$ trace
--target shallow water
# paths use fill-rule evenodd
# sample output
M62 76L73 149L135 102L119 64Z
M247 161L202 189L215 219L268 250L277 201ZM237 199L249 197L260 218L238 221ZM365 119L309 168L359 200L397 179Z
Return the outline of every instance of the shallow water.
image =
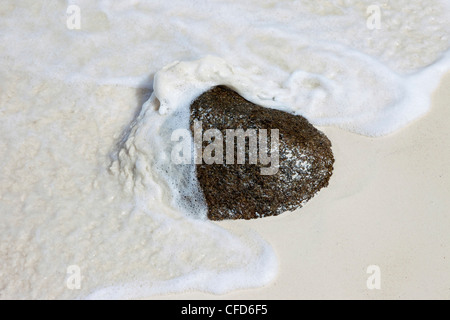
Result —
M5 0L0 5L1 70L0 87L0 264L0 298L60 298L135 297L188 290L200 290L216 293L265 285L275 278L278 263L271 248L256 234L233 234L205 220L205 209L189 168L183 171L169 163L167 134L172 128L187 127L186 111L192 99L213 85L227 84L255 103L303 115L316 125L333 125L361 134L377 136L395 132L427 112L430 107L430 97L442 74L449 69L450 10L446 1L379 1L381 30L367 28L367 10L372 1L226 1L52 1ZM73 4L81 8L81 30L67 29L67 7ZM80 290L72 290L66 286L72 275L66 271L69 266L78 266L81 274ZM197 194L198 206L187 208L179 201L186 192ZM142 106L151 93L153 97Z

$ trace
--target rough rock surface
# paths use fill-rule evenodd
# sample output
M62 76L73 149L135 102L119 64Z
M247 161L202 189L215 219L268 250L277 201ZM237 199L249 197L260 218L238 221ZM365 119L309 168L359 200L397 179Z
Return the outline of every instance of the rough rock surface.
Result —
M303 117L272 109L265 108L251 103L232 90L226 87L220 86L211 89L203 94L192 103L190 120L192 133L194 130L194 121L202 121L203 132L209 129L219 129L223 135L223 164L197 164L196 169L197 177L208 206L208 218L212 220L235 219L251 219L281 214L286 211L292 211L303 206L309 200L321 189L327 186L333 170L334 159L329 139L321 132L314 127ZM249 164L249 153L246 149L246 164L226 164L226 158L225 145L226 129L268 129L268 140L270 149L270 129L279 129L279 165L278 172L273 175L262 175L260 169L270 167L260 163L259 158L257 164ZM207 147L212 140L204 142L202 148ZM247 149L250 144L247 140Z

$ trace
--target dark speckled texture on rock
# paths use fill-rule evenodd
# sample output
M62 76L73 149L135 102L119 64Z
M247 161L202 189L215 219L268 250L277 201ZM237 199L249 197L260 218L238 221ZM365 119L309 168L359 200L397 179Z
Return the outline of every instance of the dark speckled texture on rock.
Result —
M208 129L219 129L224 137L224 164L216 164L208 165L204 163L196 166L197 177L208 207L208 218L212 220L235 219L250 219L276 215L302 207L309 200L321 189L327 186L333 170L334 159L329 139L321 132L314 127L303 117L272 109L265 108L251 103L227 87L220 86L211 89L203 94L192 103L190 120L192 132L194 120L202 121L204 132ZM261 175L260 168L269 165L249 164L247 151L246 163L242 165L237 164L227 165L225 159L225 129L279 129L279 171L274 175ZM203 149L210 143L204 142ZM270 139L270 130L268 135Z

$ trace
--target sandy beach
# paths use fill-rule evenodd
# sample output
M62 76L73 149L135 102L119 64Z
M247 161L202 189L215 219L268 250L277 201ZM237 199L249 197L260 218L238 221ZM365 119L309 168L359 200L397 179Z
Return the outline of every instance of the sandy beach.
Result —
M372 1L293 1L253 0L243 1L129 0L5 1L0 6L0 71L0 299L356 299L450 299L450 130L447 125L450 114L450 8L447 0L400 0L374 5ZM225 218L238 218L237 208L260 217L303 205L322 182L314 173L318 167L303 156L320 153L320 146L309 144L298 153L284 152L292 161L280 165L296 173L280 173L275 192L252 173L249 184L240 173L219 173L205 189L196 165L174 161L177 146L173 134L182 131L189 142L192 106L200 95L222 84L252 103L266 108L255 117L265 121L281 111L302 116L325 133L333 145L335 164L330 183L302 208L279 216L250 220L210 222L211 194L228 206ZM290 127L293 138L303 131L296 122L281 121L276 127ZM199 116L210 116L224 105L199 107ZM244 115L252 106L228 117L249 124ZM330 176L332 161L327 161L326 182ZM210 126L220 128L222 114ZM326 139L326 159L333 159ZM239 183L226 183L224 177L234 177ZM222 185L230 186L231 193L222 192ZM189 145L182 153L194 152Z
M450 299L450 176L448 170L450 166L450 131L447 122L450 117L450 74L447 74L434 94L432 110L425 117L394 134L380 138L369 138L332 128L320 128L331 138L336 159L335 172L329 187L325 189L305 207L295 212L253 221L233 221L218 223L228 229L255 230L273 246L279 258L280 266L278 277L273 283L261 289L237 291L226 295L215 295L200 293L190 293L155 297L162 299ZM368 275L367 268L373 265L380 267L381 289L369 290L367 286Z

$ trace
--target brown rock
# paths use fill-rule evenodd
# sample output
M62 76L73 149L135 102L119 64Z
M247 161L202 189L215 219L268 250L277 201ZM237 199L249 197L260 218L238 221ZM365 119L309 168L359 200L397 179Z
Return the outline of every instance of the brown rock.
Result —
M275 215L300 208L321 189L327 186L333 170L334 159L330 142L326 136L315 128L303 117L272 109L265 108L251 103L229 88L221 86L207 91L194 101L191 106L191 129L194 133L194 121L202 121L203 132L209 129L219 129L223 136L223 164L197 164L196 169L197 177L208 207L208 217L212 220L235 219L250 219ZM226 129L268 129L268 141L270 141L270 130L279 129L279 165L277 173L272 175L261 175L261 169L271 166L262 164L259 157L257 164L249 164L249 140L246 141L246 157L245 164L236 164L236 148L234 156L235 164L229 164L226 160ZM203 142L203 151L211 141Z

